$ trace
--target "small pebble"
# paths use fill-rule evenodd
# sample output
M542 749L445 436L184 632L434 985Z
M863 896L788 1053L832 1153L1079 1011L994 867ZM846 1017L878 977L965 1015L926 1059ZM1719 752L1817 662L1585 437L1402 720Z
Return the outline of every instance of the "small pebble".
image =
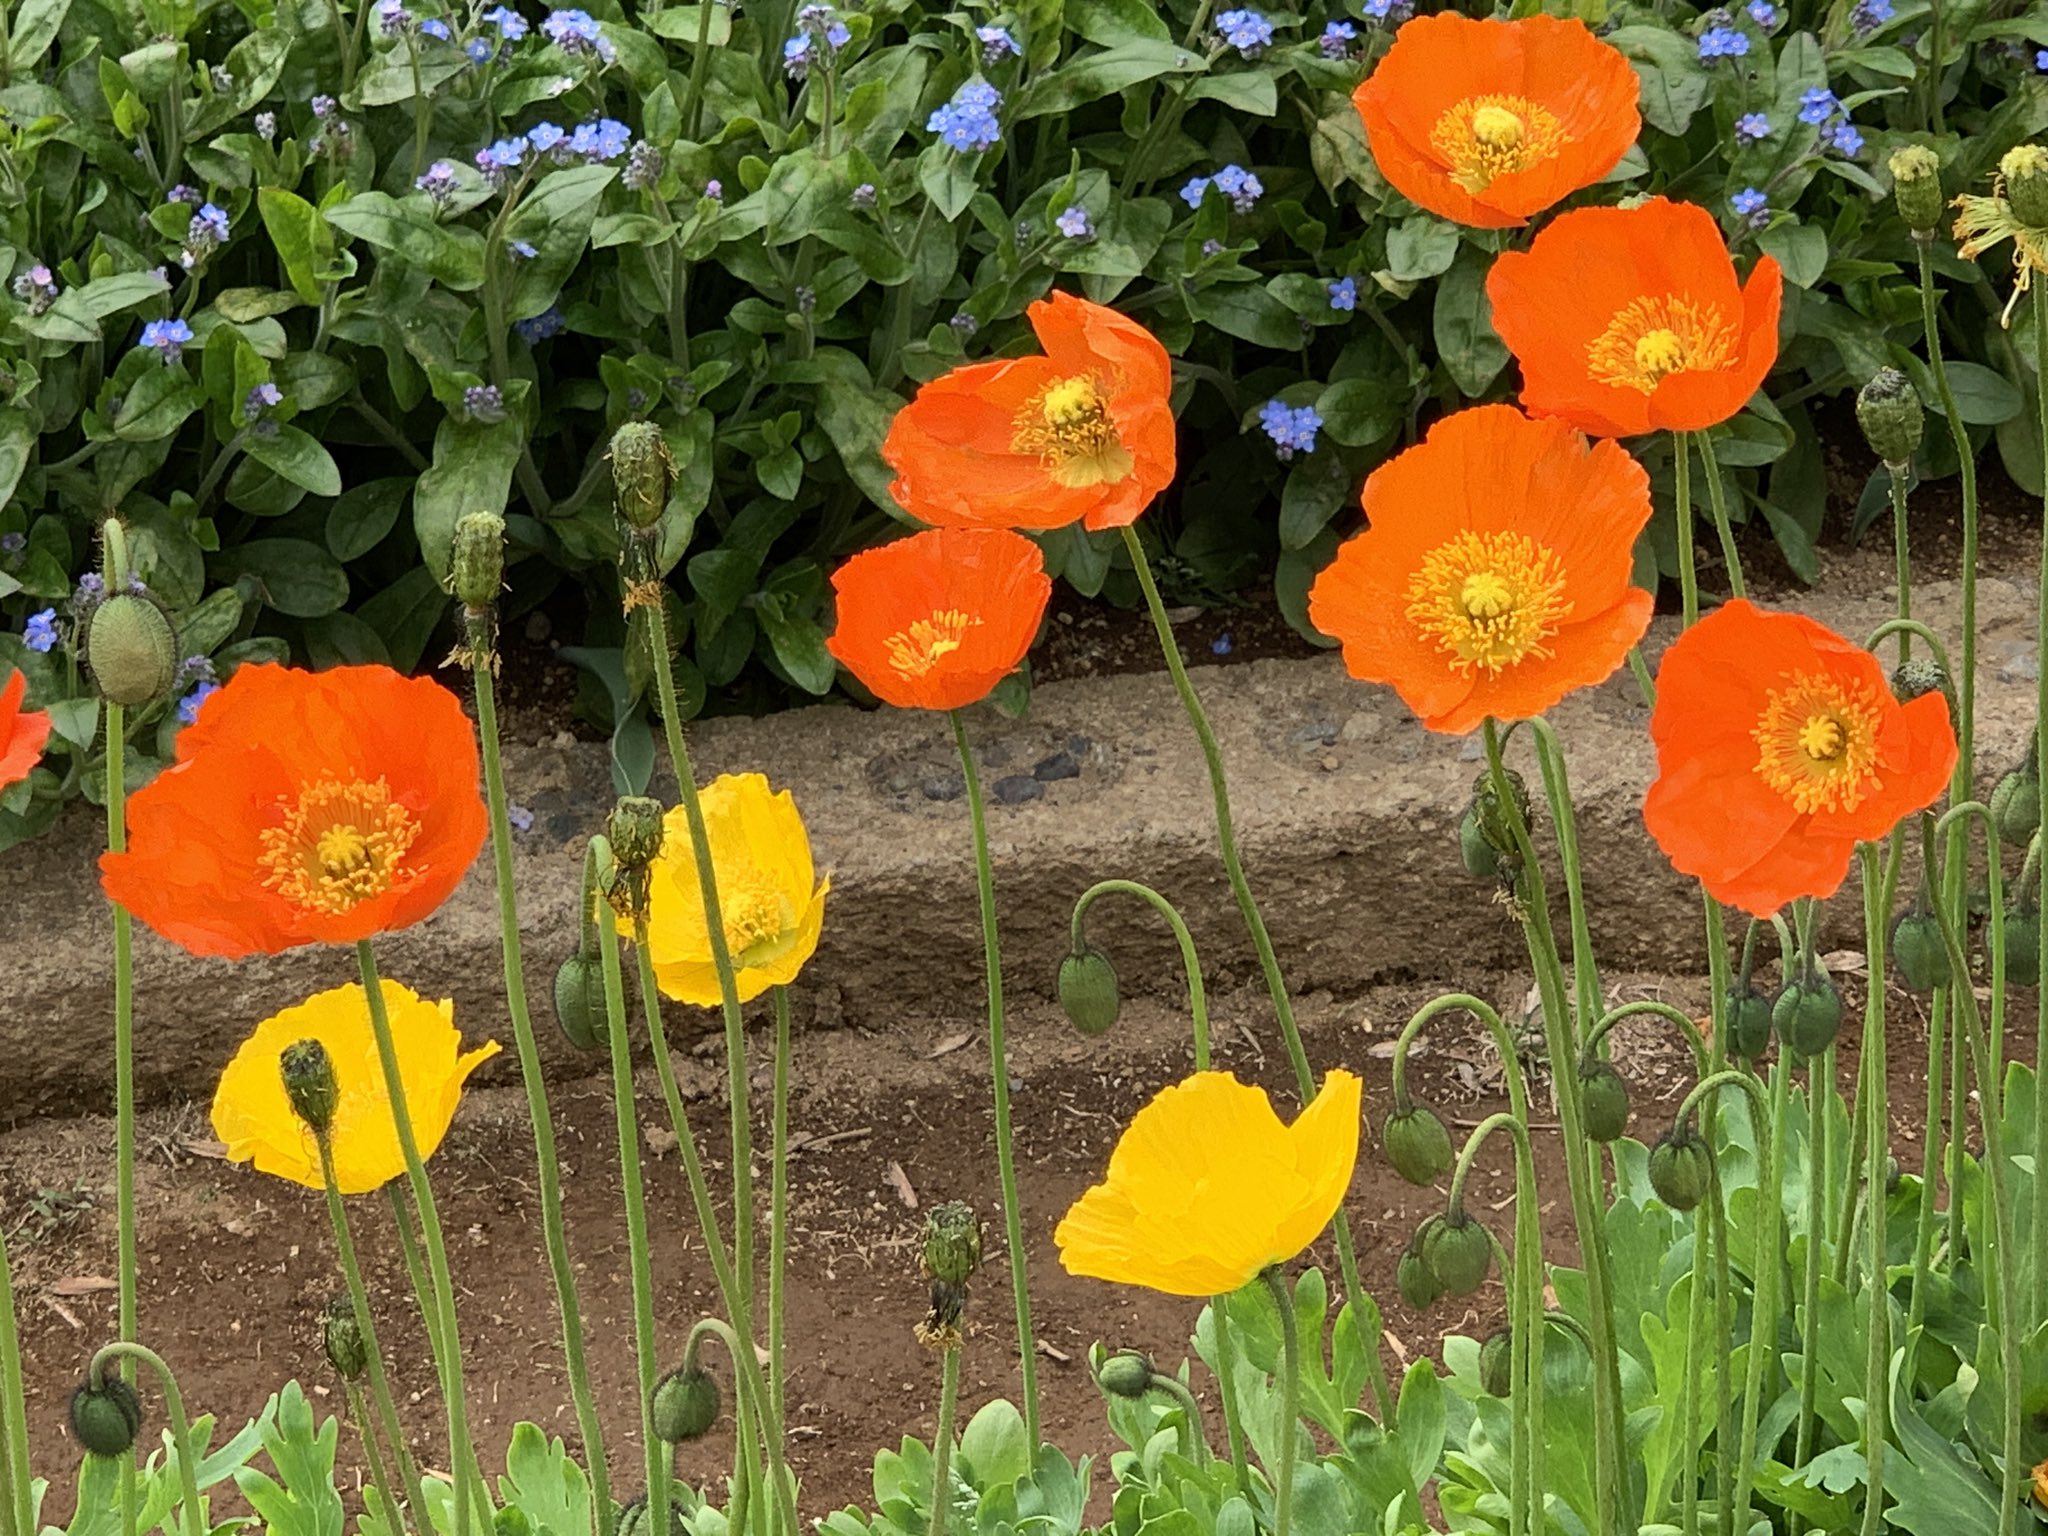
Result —
M1032 771L1032 777L1040 783L1048 783L1080 777L1080 765L1073 754L1064 750L1055 753L1036 764Z
M1027 774L1012 774L999 779L993 784L993 798L1000 804L1011 806L1020 805L1039 798L1043 795L1043 785Z
M937 802L949 802L959 799L964 791L964 781L959 772L926 779L922 785L922 793L926 799Z

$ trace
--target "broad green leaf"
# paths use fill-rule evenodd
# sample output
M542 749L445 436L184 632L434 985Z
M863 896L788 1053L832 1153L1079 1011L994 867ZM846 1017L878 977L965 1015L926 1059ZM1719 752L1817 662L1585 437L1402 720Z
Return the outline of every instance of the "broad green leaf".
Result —
M1671 28L1651 25L1634 25L1618 28L1605 39L1628 58L1640 81L1640 109L1647 124L1668 135L1684 135L1693 117L1707 99L1711 82L1699 59L1696 43Z
M1137 38L1074 59L1039 76L1014 94L1005 118L1012 123L1055 113L1066 113L1102 97L1123 92L1140 83L1168 74L1202 74L1207 67L1204 55L1158 38Z
M344 563L360 558L379 545L395 525L414 482L410 477L389 477L359 484L342 493L328 512L323 538L331 554Z
M1218 284L1188 295L1188 307L1194 317L1237 339L1260 346L1291 350L1301 345L1302 329L1299 318L1261 284Z
M438 224L424 195L399 200L379 191L368 191L324 211L326 221L346 233L400 257L455 291L466 292L482 286L484 237L471 228Z
M1427 213L1418 213L1404 220L1388 232L1386 243L1388 275L1398 282L1418 282L1439 276L1449 269L1459 253L1460 239L1458 227Z
M255 539L228 547L208 561L210 575L224 583L250 578L256 597L268 607L295 618L318 618L344 607L349 597L349 579L340 565L320 546L299 538Z
M1023 1419L1016 1406L999 1397L978 1410L961 1434L960 1457L972 1470L973 1486L982 1491L1018 1481L1030 1473L1032 1450L1025 1437Z
M121 401L112 423L115 436L131 442L149 442L168 436L205 403L203 390L177 366L153 366L142 373Z
M1328 386L1317 399L1316 408L1331 439L1347 447L1365 447L1392 436L1404 422L1409 395L1400 378L1382 375L1341 380Z
M1758 246L1779 261L1786 281L1800 288L1809 288L1819 281L1827 265L1829 250L1826 232L1817 226L1781 220L1758 234Z
M71 0L25 0L11 18L8 55L12 69L18 73L31 74L44 62L44 56L55 39L69 9Z
M18 408L0 409L0 510L11 500L36 446L36 426L29 412Z
M1509 351L1492 326L1485 284L1489 263L1477 247L1466 247L1438 283L1431 328L1437 352L1461 393L1469 397L1483 396L1508 361Z
M305 431L290 424L267 423L276 429L274 433L251 431L244 439L244 451L283 478L314 495L332 497L341 495L342 483L338 467L326 448Z
M1088 42L1107 48L1133 40L1167 41L1171 34L1159 8L1142 0L1065 0L1064 17L1066 27Z
M291 289L307 304L320 304L324 290L318 276L334 258L334 242L326 224L314 206L290 191L266 185L258 189L258 208L266 230Z
M409 673L417 667L448 606L448 596L424 565L413 565L395 582L362 601L355 613L381 636L394 666Z
M1317 453L1299 457L1291 468L1282 492L1278 528L1282 549L1297 550L1306 547L1327 527L1342 507L1351 488L1351 477L1340 456L1333 453Z
M414 524L427 569L440 581L447 578L454 527L462 516L471 511L504 512L522 443L521 427L514 420L488 425L446 417L437 431L432 466L418 477L414 492Z

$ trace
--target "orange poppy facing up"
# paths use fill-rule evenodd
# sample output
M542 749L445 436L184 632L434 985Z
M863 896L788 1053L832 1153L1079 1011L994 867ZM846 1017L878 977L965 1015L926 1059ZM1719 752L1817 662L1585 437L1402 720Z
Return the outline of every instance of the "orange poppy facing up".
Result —
M481 849L486 830L475 739L456 696L429 679L409 679L383 666L342 667L316 673L270 665L244 665L208 701L197 722L178 734L175 763L128 800L130 848L100 857L103 888L157 933L195 954L236 958L314 943L349 943L420 922L449 896Z
M1533 414L1563 418L1592 435L1623 437L1656 430L1699 431L1731 418L1755 395L1776 359L1782 283L1778 262L1764 254L1741 286L1717 222L1700 206L1653 198L1633 208L1584 208L1565 213L1538 234L1527 252L1505 252L1497 258L1486 283L1494 327L1521 364L1523 405Z
M891 491L905 509L924 522L939 525L1048 529L1081 521L1091 530L1129 525L1174 477L1175 425L1169 401L1171 374L1167 352L1149 331L1115 311L1057 291L1027 312L1044 354L962 366L925 385L895 416L880 453L897 475Z
M1052 589L1038 547L1007 529L949 528L929 530L854 556L833 575L838 620L827 649L881 699L897 707L952 710L981 700L1019 664L1036 636Z
M1799 896L1829 897L1841 886L1857 843L1882 838L1904 818L1936 802L1949 781L1958 753L1946 699L1937 691L1900 705L1877 658L1813 620L1735 600L1714 611L1678 638L1662 658L1651 728L1659 767L1643 808L1647 828L1680 872L1699 878L1713 898L1765 918Z
M1389 53L1353 94L1375 161L1389 182L1409 200L1449 220L1480 228L1510 228L1611 172L1639 136L1639 81L1625 56L1577 21L1539 15L1512 21L1473 19L1447 12L1415 18L1402 26Z
M51 730L51 722L48 713L23 710L20 706L25 696L27 680L24 673L16 670L0 688L0 789L27 777L39 761Z
M1390 684L1428 729L1449 734L1467 733L1488 716L1513 720L1539 715L1574 690L1601 682L1615 671L1648 627L1653 597L1631 584L1632 547L1652 512L1646 473L1612 441L1591 445L1563 422L1531 420L1509 405L1472 408L1437 422L1422 443L1386 462L1368 478L1362 496L1369 528L1342 546L1310 590L1309 616L1318 629L1342 642L1345 667L1357 679Z

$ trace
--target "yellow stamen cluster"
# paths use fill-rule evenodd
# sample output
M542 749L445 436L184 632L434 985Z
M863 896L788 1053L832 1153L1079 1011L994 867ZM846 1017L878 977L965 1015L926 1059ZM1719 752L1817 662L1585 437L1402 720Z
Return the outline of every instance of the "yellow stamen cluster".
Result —
M959 610L936 611L927 618L914 621L904 630L889 636L884 642L892 669L906 678L920 678L931 672L941 658L960 649L967 629L982 623L982 619Z
M1589 375L1597 382L1652 393L1664 378L1677 373L1724 370L1736 361L1737 327L1715 305L1675 296L1644 297L1633 300L1616 313L1587 349Z
M1431 552L1409 582L1405 616L1446 654L1455 669L1466 674L1479 667L1496 674L1529 658L1551 655L1545 644L1572 612L1572 603L1564 598L1565 573L1556 553L1520 533L1466 531Z
M1017 414L1012 442L1013 451L1039 457L1055 481L1068 488L1080 488L1117 481L1132 473L1134 458L1124 446L1097 380L1085 374L1055 380L1025 405Z
M755 947L781 940L794 920L776 883L758 870L750 868L738 871L720 870L719 908L728 951L738 963Z
M1854 810L1878 784L1875 768L1882 702L1871 684L1845 684L1825 674L1792 674L1783 688L1773 691L1751 735L1760 749L1756 770L1773 789L1804 814Z
M297 908L338 916L390 889L405 872L402 862L421 830L406 807L393 801L388 784L381 778L373 782L323 780L303 790L296 799L279 797L280 823L259 833L262 851L257 860L265 885Z
M1571 140L1558 117L1540 104L1518 95L1491 94L1463 99L1442 114L1431 131L1431 146L1449 168L1453 180L1468 192L1480 195L1499 176L1525 171L1555 157Z

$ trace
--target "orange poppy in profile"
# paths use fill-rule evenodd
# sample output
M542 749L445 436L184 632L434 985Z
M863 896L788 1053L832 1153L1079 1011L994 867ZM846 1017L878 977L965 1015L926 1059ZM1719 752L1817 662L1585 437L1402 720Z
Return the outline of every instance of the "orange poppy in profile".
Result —
M175 763L128 800L130 847L99 860L105 892L160 935L195 954L236 958L314 943L349 943L420 922L449 897L481 849L486 829L475 737L455 695L429 679L409 679L383 666L342 667L316 673L270 665L244 665L209 700L195 723L177 735Z
M1370 526L1341 547L1309 592L1309 617L1318 629L1342 642L1345 667L1354 678L1391 685L1429 730L1450 734L1467 733L1488 717L1511 720L1539 715L1570 693L1609 678L1644 634L1652 611L1652 594L1631 585L1632 547L1652 513L1647 474L1613 441L1590 445L1565 422L1530 419L1509 405L1469 408L1436 423L1422 443L1385 462L1366 482L1361 499Z
M0 789L27 777L39 761L51 729L51 721L48 713L23 710L20 706L26 693L27 675L17 670L0 689Z
M1511 228L1609 173L1640 134L1639 81L1625 56L1577 21L1539 15L1517 20L1479 20L1445 12L1416 18L1400 27L1391 50L1353 95L1376 163L1389 182L1410 201L1455 223L1482 228Z
M1651 726L1659 767L1643 808L1647 828L1680 872L1699 878L1713 898L1765 918L1798 897L1828 898L1840 888L1857 843L1883 838L1904 818L1935 803L1947 786L1959 753L1946 700L1939 691L1900 704L1877 657L1811 619L1732 600L1677 638L1662 660Z
M1044 354L962 366L923 386L893 420L880 454L897 474L891 492L904 508L923 522L938 525L1049 529L1081 521L1091 530L1129 525L1174 477L1175 424L1169 401L1171 370L1167 351L1145 327L1103 306L1057 291L1027 311Z
M1006 529L942 527L901 539L852 557L833 576L838 622L827 649L875 694L895 707L952 710L981 700L1020 663L1038 633L1051 590L1040 549L1027 538Z
M1527 252L1505 252L1497 258L1487 281L1493 324L1520 364L1523 376L1522 403L1532 414L1560 417L1592 435L1633 436L1659 429L1696 432L1736 415L1756 393L1777 358L1782 279L1777 261L1759 256L1746 284L1739 284L1721 230L1711 214L1699 206L1654 198L1632 208L1584 208L1563 214L1538 234Z

